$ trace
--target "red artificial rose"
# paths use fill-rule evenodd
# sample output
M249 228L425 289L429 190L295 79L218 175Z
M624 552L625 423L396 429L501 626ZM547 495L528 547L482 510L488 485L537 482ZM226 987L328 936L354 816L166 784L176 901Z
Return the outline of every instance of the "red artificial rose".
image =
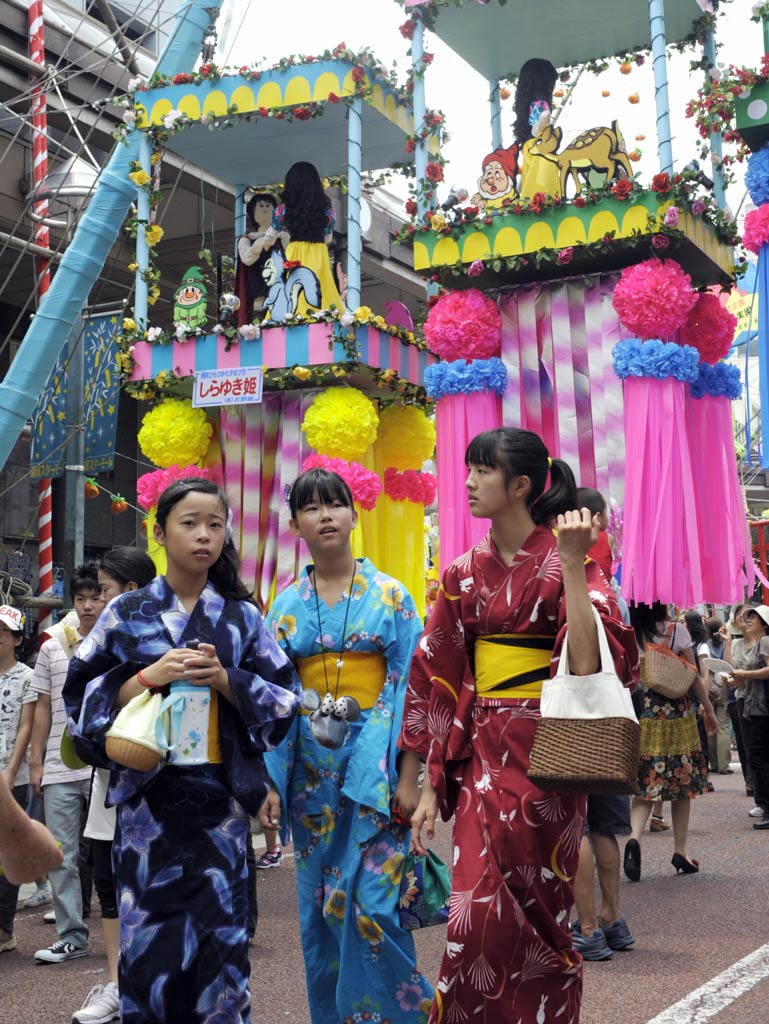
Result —
M312 112L306 107L299 106L295 108L294 113L295 118L301 121L305 121L311 118Z
M466 218L474 218L478 215L479 211L479 207L475 206L468 206L463 208L463 212Z
M491 226L492 222L492 217L488 216L486 217L485 217L483 223L487 226Z
M340 102L340 97L332 91L327 98L329 103L336 104Z
M242 75L248 72L248 66L242 65L239 69L239 73Z
M409 137L406 141L406 151L409 153L413 153L415 150L415 140Z
M430 295L428 298L427 303L430 308L437 303L439 299L439 295Z
M427 163L426 172L427 178L436 183L442 182L444 177L442 165L432 161Z
M404 39L410 39L413 37L414 27L414 22L410 19L399 26L399 31Z
M208 63L201 65L199 72L203 77L207 76L212 72L213 68L212 64Z
M537 213L541 213L543 209L547 198L545 193L541 192L537 192L531 197L529 205L532 212Z
M263 106L258 108L258 114L262 117L268 117L269 115L269 109Z
M578 208L583 208L586 204L586 200L581 194L574 197L573 205Z
M423 63L427 65L431 64L434 58L434 54L425 52L422 58Z
M563 265L569 264L572 261L574 252L573 247L569 246L562 249L558 252L557 260L558 264Z
M671 183L670 174L666 172L662 172L654 175L651 184L651 190L657 193L665 194L669 192L671 188Z
M622 200L626 199L633 191L633 182L629 179L623 179L614 183L611 190L616 199Z
M362 67L356 65L353 68L351 73L353 81L357 83L361 82L364 76L364 71Z
M414 200L410 198L405 203L405 209L408 215L412 217L416 215L418 211L417 204Z
M173 76L173 84L179 85L180 84L186 84L192 80L192 76L187 73L179 73Z

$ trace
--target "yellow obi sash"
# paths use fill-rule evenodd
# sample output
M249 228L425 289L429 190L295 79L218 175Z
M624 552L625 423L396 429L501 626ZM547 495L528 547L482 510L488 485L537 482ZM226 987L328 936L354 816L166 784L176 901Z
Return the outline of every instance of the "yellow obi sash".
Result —
M209 763L216 764L222 763L223 759L221 750L218 718L219 716L219 696L217 691L211 687L209 711L208 734L208 759Z
M551 635L513 634L490 635L476 638L474 649L475 677L475 691L478 696L490 698L540 698L542 690L542 683L550 677L550 666L555 638Z
M344 663L339 676L339 691L337 696L349 696L355 699L363 711L374 706L383 688L387 674L387 664L384 655L376 652L345 651L341 656L336 652L327 652L325 656L326 664L324 672L324 655L319 655L297 659L296 666L303 688L315 690L323 697L329 688L335 687L337 672L336 662L340 656Z

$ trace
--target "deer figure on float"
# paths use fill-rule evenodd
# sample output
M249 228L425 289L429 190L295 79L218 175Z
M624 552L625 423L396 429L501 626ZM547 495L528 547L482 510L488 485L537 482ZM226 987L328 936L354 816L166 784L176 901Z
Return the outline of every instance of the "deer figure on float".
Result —
M595 127L582 132L562 151L558 152L562 139L562 128L551 126L549 114L541 118L529 152L530 159L543 159L556 166L559 172L560 195L565 197L569 176L575 184L575 194L580 195L584 187L594 187L590 180L591 174L604 175L607 182L619 176L619 169L623 170L629 179L633 174L627 154L624 139L615 118L610 127Z

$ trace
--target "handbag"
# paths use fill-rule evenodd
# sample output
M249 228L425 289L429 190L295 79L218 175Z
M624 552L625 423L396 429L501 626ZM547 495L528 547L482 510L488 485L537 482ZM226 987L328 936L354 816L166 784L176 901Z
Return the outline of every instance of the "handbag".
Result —
M577 792L590 795L633 794L637 792L638 780L640 729L634 710L629 689L623 686L615 671L602 620L593 606L593 614L597 625L601 665L600 672L585 676L569 675L568 634L564 640L556 675L543 683L540 711L542 717L538 720L527 775L542 790Z
M697 670L695 665L678 655L672 650L675 634L674 627L670 635L670 645L649 643L645 647L641 660L641 680L647 688L671 699L678 699L688 692L697 677Z
M399 916L401 928L408 931L447 923L451 888L450 876L447 865L429 849L426 856L419 856L411 852L404 858L399 891Z
M166 741L165 747L157 740L158 724L163 732L167 732L167 721L162 708L163 696L158 692L144 690L122 708L105 737L105 747L108 757L114 762L125 767L144 772L157 767L165 758Z

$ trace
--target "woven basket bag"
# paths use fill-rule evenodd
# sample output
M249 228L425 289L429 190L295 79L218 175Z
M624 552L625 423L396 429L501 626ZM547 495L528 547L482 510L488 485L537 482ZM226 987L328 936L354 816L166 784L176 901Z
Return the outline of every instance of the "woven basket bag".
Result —
M641 661L640 677L644 686L670 699L677 699L687 693L696 679L697 670L694 664L674 653L672 647L675 631L671 632L671 646L650 643L646 645Z

